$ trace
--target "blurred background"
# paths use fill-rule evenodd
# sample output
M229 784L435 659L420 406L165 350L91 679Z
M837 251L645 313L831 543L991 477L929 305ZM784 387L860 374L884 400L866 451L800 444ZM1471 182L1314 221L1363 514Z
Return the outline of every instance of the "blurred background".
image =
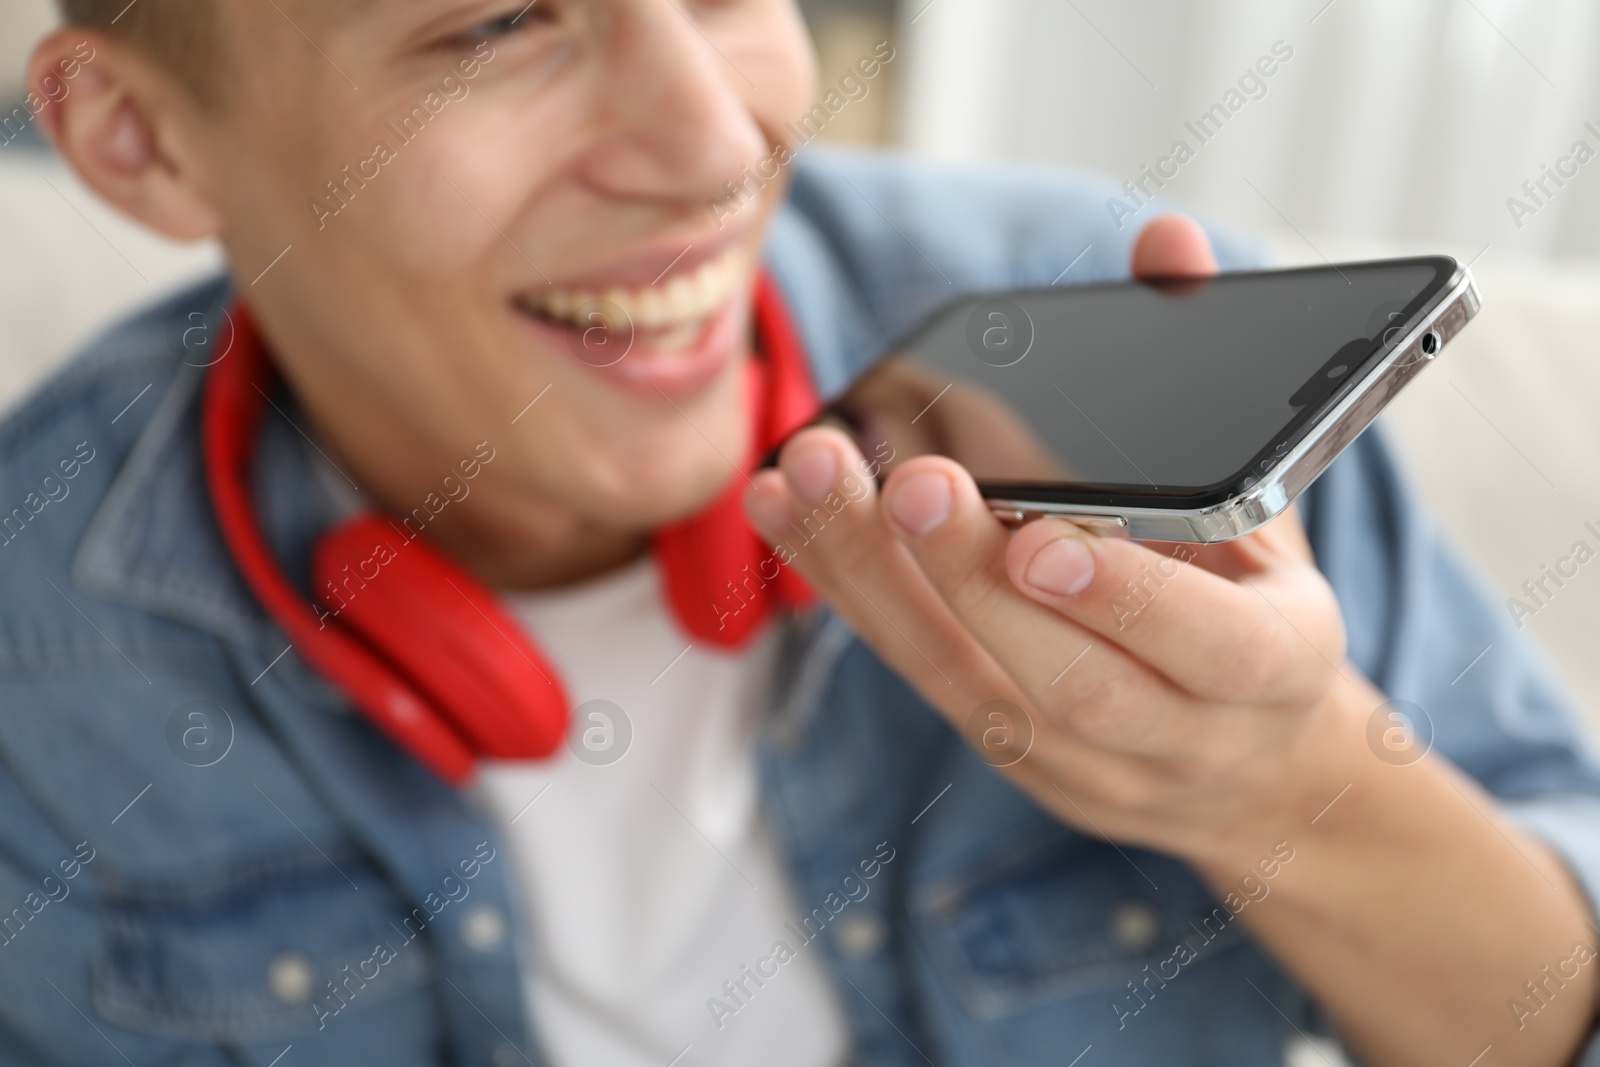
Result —
M1169 201L1265 238L1284 265L1413 252L1445 252L1473 265L1487 300L1480 317L1382 420L1439 520L1503 603L1581 540L1599 552L1600 483L1600 157L1600 34L1600 4L1581 0L951 0L807 0L824 86L835 81L878 41L891 40L897 53L866 99L841 112L823 139L954 161L1087 169L1135 179L1184 139L1196 153L1163 190ZM73 347L113 318L219 263L213 248L174 246L147 236L97 204L28 132L0 147L0 403L8 407ZM1591 721L1600 724L1600 561L1581 568L1525 626L1554 660ZM5 0L0 7L0 100L19 100L25 51L54 20L47 0ZM1188 126L1219 104L1227 119L1202 145ZM1240 83L1269 54L1278 59L1272 77ZM1546 172L1566 168L1559 186Z

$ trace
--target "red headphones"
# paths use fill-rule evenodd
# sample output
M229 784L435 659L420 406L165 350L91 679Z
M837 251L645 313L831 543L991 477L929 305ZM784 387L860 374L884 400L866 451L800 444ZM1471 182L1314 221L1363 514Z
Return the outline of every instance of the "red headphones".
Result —
M251 495L254 448L267 398L276 384L276 373L245 306L231 310L237 336L231 353L209 371L203 403L203 449L208 486L224 540L249 587L288 636L297 653L400 745L451 784L466 783L478 758L531 759L551 755L567 732L568 700L557 673L492 593L425 540L388 517L364 512L323 535L313 552L313 585L323 606L320 614L285 577L264 541ZM681 627L696 641L734 649L749 640L776 607L810 604L813 594L798 575L781 566L749 527L739 505L746 481L736 476L722 495L700 514L654 533L653 547L669 602ZM754 284L755 329L761 358L746 362L755 430L740 473L748 474L773 447L815 415L819 404L798 338L777 287L764 272Z

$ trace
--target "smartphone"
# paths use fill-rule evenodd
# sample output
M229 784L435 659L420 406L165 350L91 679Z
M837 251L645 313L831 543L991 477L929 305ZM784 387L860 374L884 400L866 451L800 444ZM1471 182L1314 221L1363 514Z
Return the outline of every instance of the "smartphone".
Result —
M1103 533L1161 541L1218 542L1245 535L1283 512L1477 312L1482 301L1468 269L1441 256L1226 274L1207 279L1160 279L966 295L941 307L859 376L816 420L846 428L866 455L879 458L884 476L911 456L938 452L965 465L1000 519L1015 526L1042 515L1064 516Z

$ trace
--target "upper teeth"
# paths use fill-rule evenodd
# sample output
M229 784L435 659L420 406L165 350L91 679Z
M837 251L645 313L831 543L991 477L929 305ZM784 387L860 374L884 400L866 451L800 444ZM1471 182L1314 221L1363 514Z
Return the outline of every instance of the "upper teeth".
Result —
M644 288L611 287L605 290L550 288L529 299L534 308L548 317L576 323L584 306L599 299L618 306L636 328L649 329L689 325L704 320L723 306L747 274L743 250L731 249L716 258L705 262L692 271L676 272Z

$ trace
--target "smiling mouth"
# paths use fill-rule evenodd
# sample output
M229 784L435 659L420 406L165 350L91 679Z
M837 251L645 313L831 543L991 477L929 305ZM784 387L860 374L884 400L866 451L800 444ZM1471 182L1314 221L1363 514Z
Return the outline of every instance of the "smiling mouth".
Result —
M555 286L518 298L516 302L523 312L561 328L588 330L598 327L613 335L627 335L653 351L678 351L693 346L731 299L745 291L749 275L748 256L742 248L730 247L726 252L695 267L643 287L571 288Z

